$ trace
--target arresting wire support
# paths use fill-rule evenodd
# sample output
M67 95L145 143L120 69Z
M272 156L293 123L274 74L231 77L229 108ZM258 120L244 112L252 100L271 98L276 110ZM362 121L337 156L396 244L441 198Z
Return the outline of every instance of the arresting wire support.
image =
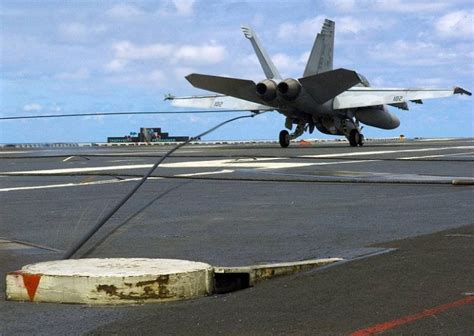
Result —
M117 203L113 209L112 209L98 222L78 241L64 254L63 259L70 259L92 236L115 214L135 193L146 181L160 164L175 151L192 141L194 141L210 133L224 125L240 119L248 118L252 118L265 112L250 114L229 119L196 136L191 138L184 142L179 144L171 149L166 153L155 163L135 186L133 189L128 192L126 196Z

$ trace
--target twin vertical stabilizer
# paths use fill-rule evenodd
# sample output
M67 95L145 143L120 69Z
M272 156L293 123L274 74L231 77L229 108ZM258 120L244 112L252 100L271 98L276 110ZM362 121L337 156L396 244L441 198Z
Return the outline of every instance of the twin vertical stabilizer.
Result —
M313 75L332 70L333 68L333 53L334 47L335 25L333 21L326 19L324 23L320 33L316 37L310 56L303 75L305 77Z
M262 67L267 79L281 79L281 76L265 50L261 45L259 40L256 35L250 27L242 26L241 28L245 36L245 37L249 39L252 45Z
M304 72L303 77L305 77L333 70L333 53L334 47L335 25L333 21L326 19L321 30L317 35ZM241 28L244 34L250 41L258 58L267 79L281 79L281 76L273 63L271 59L262 46L254 31L250 27L242 26Z

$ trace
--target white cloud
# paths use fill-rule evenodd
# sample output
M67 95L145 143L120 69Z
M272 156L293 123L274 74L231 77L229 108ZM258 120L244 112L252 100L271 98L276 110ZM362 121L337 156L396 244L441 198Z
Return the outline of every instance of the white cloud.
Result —
M304 63L301 62L301 59L297 59L283 53L277 53L279 54L272 55L272 59L277 69L281 72L282 76L293 76L301 74L304 68Z
M364 3L366 6L374 10L381 11L395 12L412 13L418 12L422 13L431 12L438 12L444 10L450 6L450 1L434 1L430 0L422 1L418 1L386 0L369 0Z
M144 73L131 73L123 75L111 77L110 76L109 80L115 83L138 84L138 85L158 87L165 87L167 83L165 74L159 69L157 69Z
M343 17L337 20L337 33L351 33L355 34L360 32L360 31L368 29L368 26L366 21L363 22L359 20L352 17L346 16L348 17Z
M107 28L104 24L94 25L86 25L81 23L75 22L70 23L66 23L60 24L58 28L59 36L64 40L71 42L76 42L80 43L89 42L97 35L107 32Z
M433 43L417 41L414 42L399 40L392 43L379 43L369 50L369 55L374 59L380 60L406 66L432 66L450 63L458 58L461 54L449 49L445 49L438 45Z
M357 8L355 0L329 0L328 2L327 0L327 5L336 9L337 10L345 12L349 12L352 11Z
M145 17L147 15L176 16L189 16L193 14L193 7L196 0L165 0L162 4L161 8L157 10L153 10L147 11L134 5L126 3L117 4L110 8L106 13L109 17L117 19L133 20Z
M447 14L438 19L435 23L435 27L440 36L446 37L463 38L473 38L474 34L474 11L456 11Z
M168 16L172 15L183 16L188 16L193 14L193 7L196 0L168 0L164 2L162 8L158 12L159 15Z
M196 72L195 69L194 69L190 67L177 67L174 69L174 73L176 77L180 79L192 73Z
M115 5L108 10L107 13L108 16L119 19L135 19L145 15L145 12L141 9L133 5L122 3L124 4L119 4Z
M118 72L123 70L127 64L127 61L123 59L113 59L113 60L106 64L105 67L106 70L112 72Z
M193 12L193 6L195 2L195 0L174 0L172 1L176 9L178 15L184 16L191 15Z
M433 88L445 86L447 81L446 78L439 78L435 77L437 78L415 78L413 82L416 85L420 87L429 88Z
M114 44L112 47L115 53L115 58L105 66L106 70L111 71L122 71L130 61L143 60L151 60L164 59L173 64L179 62L199 64L213 64L218 63L225 59L226 51L223 46L212 43L197 45L185 45L163 44L159 43L139 46L134 44L129 41L122 41Z
M153 59L166 57L170 56L173 51L173 46L169 44L153 44L142 46L138 46L128 41L121 41L113 45L114 50L117 58L121 59L132 60L136 60Z
M147 79L151 82L164 82L165 78L166 78L162 71L158 70L154 70L149 74Z
M363 32L377 31L389 29L395 24L395 20L381 20L377 18L363 19L350 16L342 16L338 17L332 18L336 23L335 27L336 31L336 35L341 34L357 34ZM297 38L315 38L316 36L321 30L325 18L324 14L310 19L304 20L298 23L293 23L287 22L280 25L278 29L278 37L285 40L291 40Z
M225 48L223 46L212 44L204 44L199 46L187 45L182 46L178 47L175 53L176 60L179 61L181 60L196 63L200 63L213 64L221 62L225 58L226 52Z
M283 53L278 53L271 56L272 59L276 67L279 71L282 76L286 78L287 77L297 78L302 76L305 67L309 57L310 51L305 52L298 56L291 56L287 54Z
M320 32L322 25L326 16L320 15L313 18L304 20L298 23L291 23L289 22L281 24L278 29L278 37L285 40L294 39L294 38L303 36L304 37L310 36L314 37L318 33Z
M42 110L42 106L40 104L36 103L30 103L23 106L23 111L28 112L40 111Z
M378 77L371 78L370 81L371 86L378 87L387 87L391 85L391 83L387 82L386 78L385 78L381 76L376 76Z
M349 12L353 13L359 11L368 11L389 12L414 13L418 12L422 13L431 12L439 12L445 10L452 5L452 1L446 0L439 0L435 1L429 0L414 0L410 1L404 0L332 0L326 0L326 7L341 12Z
M56 79L63 80L81 80L88 79L90 76L90 71L85 68L81 68L77 70L72 72L63 72L56 75Z
M367 31L374 31L385 30L391 28L395 24L395 20L382 20L375 18L365 20L347 16L341 18L336 19L336 32L344 34L349 33L355 34Z
M299 55L293 55L286 53L278 53L270 55L272 61L282 77L286 78L290 77L293 78L297 78L301 77L309 57L310 51L306 51ZM237 77L249 79L258 82L264 79L263 71L256 55L253 53L241 57L235 60L234 67L235 65L234 71L226 76ZM222 73L218 75L226 75Z

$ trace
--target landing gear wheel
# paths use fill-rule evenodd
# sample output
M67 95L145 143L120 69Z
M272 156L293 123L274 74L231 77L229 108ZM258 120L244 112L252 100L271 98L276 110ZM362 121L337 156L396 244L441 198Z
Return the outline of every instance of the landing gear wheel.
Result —
M289 146L290 142L290 136L288 131L284 130L282 130L279 135L279 143L281 147L285 148Z
M363 134L359 133L359 139L358 144L359 146L363 146L364 144L365 138Z
M349 139L350 146L355 147L359 144L360 140L360 134L356 129L352 129L349 135L348 141Z

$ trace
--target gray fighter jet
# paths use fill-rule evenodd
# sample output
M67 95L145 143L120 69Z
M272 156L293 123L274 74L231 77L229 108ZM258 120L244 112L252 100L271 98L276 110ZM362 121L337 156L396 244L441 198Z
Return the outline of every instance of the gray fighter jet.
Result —
M472 94L458 86L451 89L378 88L372 88L366 78L354 71L341 68L333 70L333 56L335 29L335 22L326 19L320 32L316 38L302 78L297 79L291 78L283 79L251 28L241 27L245 37L249 39L267 78L257 83L251 80L214 76L194 73L185 77L195 87L219 93L211 96L167 97L173 106L184 107L236 109L253 111L276 110L286 117L285 127L291 131L296 124L295 130L291 133L286 130L280 131L279 142L282 147L288 147L291 141L306 132L312 133L316 127L322 133L333 135L343 135L348 139L351 146L362 146L365 138L361 132L360 123L383 129L395 129L401 123L395 114L388 112L387 105L408 110L407 102L422 104L423 99L439 98L459 94Z

